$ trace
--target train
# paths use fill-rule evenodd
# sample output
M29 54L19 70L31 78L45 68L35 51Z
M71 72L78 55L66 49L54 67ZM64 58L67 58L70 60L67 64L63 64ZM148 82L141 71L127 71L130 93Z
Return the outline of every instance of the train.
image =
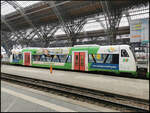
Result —
M115 74L127 73L131 75L136 77L138 74L135 54L129 45L110 45L106 46L94 45L76 45L72 47L65 47L45 48L38 48L32 47L15 50L12 50L12 54L10 56L10 63L13 64L18 64L28 66L44 67L48 67L49 68L51 66L56 69L74 70L77 71L99 71L117 73ZM148 78L149 78L149 71L144 75Z

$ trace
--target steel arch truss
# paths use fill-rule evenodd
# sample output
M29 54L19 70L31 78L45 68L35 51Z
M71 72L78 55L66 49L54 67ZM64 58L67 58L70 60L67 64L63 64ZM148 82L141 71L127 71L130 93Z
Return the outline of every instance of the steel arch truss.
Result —
M75 20L71 19L72 20L65 19L67 18L64 18L68 16L64 13L60 12L58 7L56 7L55 1L50 1L49 4L49 6L53 6L52 9L55 14L57 17L61 26L62 26L64 31L66 34L68 38L67 42L69 43L64 46L74 46L76 42L76 38L77 34L81 31L83 27L87 22L86 17L79 18Z
M118 30L120 21L122 16L122 13L123 9L119 8L121 9L116 8L113 4L111 0L107 1L109 0L102 0L104 1L100 1L104 15L105 17L107 29L106 32L107 30L108 41L109 43L107 44L116 44L116 31Z
M41 37L40 39L42 43L42 45L40 46L44 47L48 47L52 46L50 45L52 38L54 41L54 35L60 27L61 26L56 25L58 24L53 25L47 24L48 25L40 26L39 28L39 32L42 33L43 37L42 35L42 39Z
M28 16L25 15L25 12L23 8L15 1L5 1L12 6L13 6L13 8L17 10L24 18L33 29L35 30L39 37L41 36L32 22L28 17Z

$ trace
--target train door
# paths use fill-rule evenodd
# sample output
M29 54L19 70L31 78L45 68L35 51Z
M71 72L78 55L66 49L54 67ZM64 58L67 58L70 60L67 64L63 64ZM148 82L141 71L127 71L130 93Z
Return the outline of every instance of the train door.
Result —
M86 62L85 61L85 55L86 57L85 52L74 52L74 64L73 62L74 66L74 70L78 70L85 71Z
M31 53L29 52L25 52L24 55L24 65L29 66L31 62Z
M80 57L80 69L81 71L85 71L85 52L81 52L79 53Z
M79 60L80 60L79 56L79 52L75 52L74 55L74 70L80 70Z

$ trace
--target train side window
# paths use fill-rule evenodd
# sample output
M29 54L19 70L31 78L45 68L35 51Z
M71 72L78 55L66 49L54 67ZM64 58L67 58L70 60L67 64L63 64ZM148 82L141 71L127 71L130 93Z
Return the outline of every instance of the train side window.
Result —
M14 58L13 56L13 59L18 60L20 60L19 54L13 54Z
M105 63L108 64L112 64L112 59L113 55L111 54L109 54L107 58Z
M113 54L112 63L113 64L119 64L119 54Z
M52 58L52 56L50 55L48 55L46 56L47 62L51 62Z
M47 60L46 57L47 56L43 54L42 56L41 54L41 59L40 60L44 62L48 61Z
M61 62L60 57L60 55L57 55L59 62Z
M126 50L124 49L122 49L121 52L121 57L129 57L129 56Z
M104 63L105 60L107 56L107 54L96 54L95 57L96 63Z
M58 56L56 55L54 55L52 61L53 62L59 62Z
M65 62L67 58L67 55L60 55L59 57L62 63L66 63Z
M108 64L119 64L119 54L108 54L105 60L105 63Z
M35 61L36 61L36 55L32 55L32 60Z
M35 55L32 55L32 61L35 61Z
M53 62L54 55L51 55L51 62Z
M22 54L19 54L19 59L22 59Z
M71 55L68 55L66 61L64 62L69 63L73 62L72 61L72 59Z
M32 60L35 61L40 61L40 55L32 55Z
M89 53L88 62L93 63L93 62L96 63L95 56L96 55L90 54Z

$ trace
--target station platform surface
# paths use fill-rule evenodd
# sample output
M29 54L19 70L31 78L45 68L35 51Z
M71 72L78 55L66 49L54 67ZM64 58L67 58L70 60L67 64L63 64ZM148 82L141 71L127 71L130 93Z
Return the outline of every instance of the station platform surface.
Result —
M1 83L1 111L4 112L116 112L116 110L114 110L99 106L71 99L53 94L51 94L47 92L40 91L30 88L21 86L7 82L3 81Z
M2 65L1 68L1 72L7 73L10 74L15 74L21 76L34 78L43 80L61 83L76 86L92 89L108 92L122 95L134 97L144 99L149 100L149 80L137 79L133 78L117 77L113 76L109 76L98 74L84 73L72 71L57 70L53 70L53 72L51 75L49 69L37 68L25 67L10 65Z

